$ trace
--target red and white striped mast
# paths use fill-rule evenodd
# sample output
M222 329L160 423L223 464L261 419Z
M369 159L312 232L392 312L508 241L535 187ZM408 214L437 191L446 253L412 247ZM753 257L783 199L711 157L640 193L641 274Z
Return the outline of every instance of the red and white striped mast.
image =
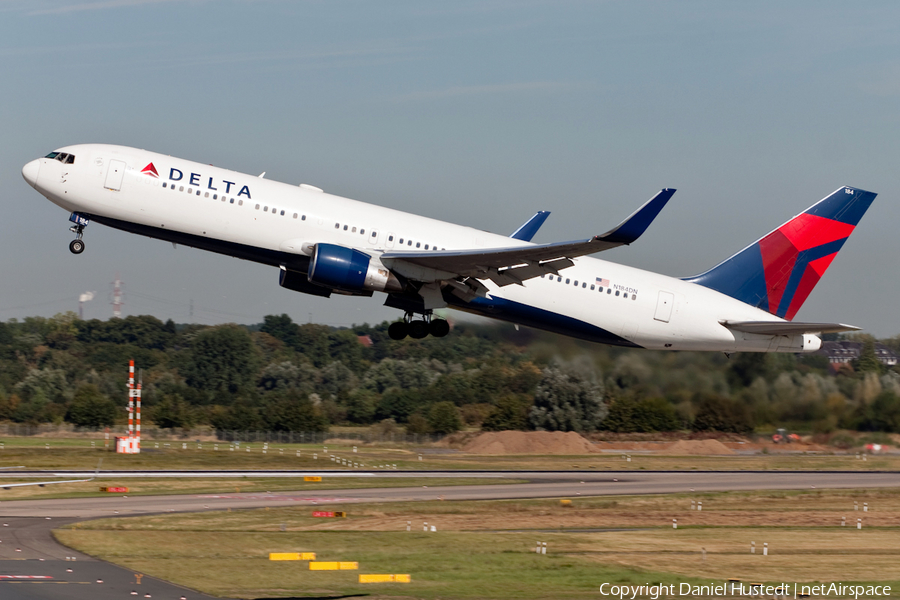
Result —
M134 382L134 361L130 360L129 364L128 395L128 419L127 438L126 453L132 453L133 449L134 423L133 424L135 387Z
M141 401L142 375L137 383L136 396L136 437L133 448L133 453L140 453L141 435Z
M129 366L128 391L129 392L128 405L128 422L127 439L124 451L126 453L140 453L140 433L141 391L142 383L139 381L136 385L134 381L134 361L130 359ZM136 403L136 417L137 421L135 433L135 401Z

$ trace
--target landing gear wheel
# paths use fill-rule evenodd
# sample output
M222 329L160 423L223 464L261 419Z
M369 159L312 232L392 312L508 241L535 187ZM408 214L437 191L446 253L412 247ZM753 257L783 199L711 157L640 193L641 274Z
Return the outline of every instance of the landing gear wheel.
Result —
M79 239L77 239L70 242L69 247L70 252L74 254L79 254L83 252L85 248L85 245L83 241Z
M435 337L444 337L449 333L450 329L448 321L441 319L434 319L430 322L429 329L431 335Z
M389 327L388 332L389 337L393 340L401 340L406 338L409 334L409 328L407 323L402 321L392 323Z
M414 339L422 339L428 336L429 330L429 325L425 321L419 320L409 322L409 336Z

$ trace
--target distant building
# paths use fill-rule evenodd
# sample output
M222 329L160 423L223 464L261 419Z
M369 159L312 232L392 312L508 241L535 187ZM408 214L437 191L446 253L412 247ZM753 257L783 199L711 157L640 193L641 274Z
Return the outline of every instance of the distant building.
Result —
M846 364L859 358L864 346L864 342L852 341L825 341L815 355L823 355L827 357L830 365L836 367L842 364ZM876 357L881 364L890 367L898 365L898 356L893 350L881 344L876 342L874 348Z

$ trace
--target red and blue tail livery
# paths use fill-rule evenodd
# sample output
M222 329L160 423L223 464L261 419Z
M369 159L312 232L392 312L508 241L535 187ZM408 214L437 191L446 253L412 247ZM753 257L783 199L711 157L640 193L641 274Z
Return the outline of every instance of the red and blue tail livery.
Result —
M792 320L875 198L875 193L847 187L842 187L810 208L707 272L686 280L715 290L787 320Z

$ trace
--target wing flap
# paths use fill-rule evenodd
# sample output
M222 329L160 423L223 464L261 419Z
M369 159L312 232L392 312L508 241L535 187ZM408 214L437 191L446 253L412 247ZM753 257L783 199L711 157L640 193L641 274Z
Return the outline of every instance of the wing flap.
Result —
M812 323L780 321L723 321L722 325L732 330L747 333L766 335L788 335L834 333L860 330L861 328L855 326L837 323Z

